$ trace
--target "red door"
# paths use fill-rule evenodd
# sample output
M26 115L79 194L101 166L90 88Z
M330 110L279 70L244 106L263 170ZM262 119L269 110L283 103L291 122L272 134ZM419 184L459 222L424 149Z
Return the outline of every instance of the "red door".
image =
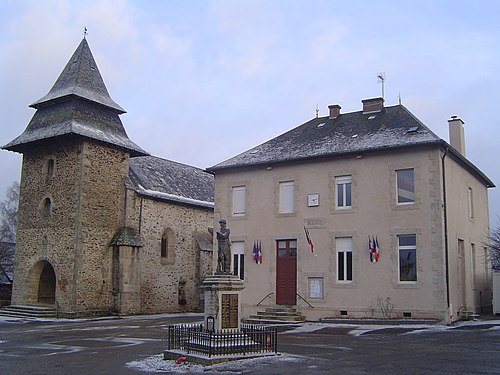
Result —
M279 240L277 243L277 254L276 287L276 303L280 305L296 305L297 281L297 240Z

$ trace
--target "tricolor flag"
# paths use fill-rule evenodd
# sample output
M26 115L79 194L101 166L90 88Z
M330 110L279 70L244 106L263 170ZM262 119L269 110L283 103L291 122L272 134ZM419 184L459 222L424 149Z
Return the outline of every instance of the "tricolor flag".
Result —
M375 239L371 240L373 239L369 236L369 245L370 261L372 262L376 262L375 257Z
M373 237L373 240L369 235L369 245L370 261L374 263L379 261L379 254L380 250L377 237Z
M257 264L261 264L262 262L261 242L255 242L254 240L253 253L253 259Z
M378 238L376 238L375 241L375 262L378 262L379 258L380 249L379 246L378 242Z
M306 239L310 247L312 253L314 253L314 245L311 239L307 228L304 225L305 236L306 234Z

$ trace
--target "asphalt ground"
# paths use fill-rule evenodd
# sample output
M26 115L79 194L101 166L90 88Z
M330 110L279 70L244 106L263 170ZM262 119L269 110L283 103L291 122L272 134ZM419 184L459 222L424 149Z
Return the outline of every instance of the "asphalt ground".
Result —
M500 374L500 318L489 317L473 322L466 322L452 326L430 325L374 325L306 323L301 327L280 332L278 336L278 350L281 355L249 360L238 361L205 367L188 363L177 364L173 361L164 361L161 354L166 347L166 327L173 323L201 322L202 316L198 314L181 315L162 315L84 320L48 320L0 319L0 374L18 375L33 374L137 374L177 374L181 373L198 374L409 374Z

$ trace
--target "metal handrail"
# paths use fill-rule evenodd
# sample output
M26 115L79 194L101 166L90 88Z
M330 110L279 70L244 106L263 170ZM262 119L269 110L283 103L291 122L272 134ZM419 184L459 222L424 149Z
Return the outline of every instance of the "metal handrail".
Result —
M313 306L299 294L297 292L296 295L301 298L304 302L310 306L308 307L314 308L314 306Z
M271 292L269 293L263 298L258 302L256 306L260 306L260 305L265 299L274 294L274 292Z

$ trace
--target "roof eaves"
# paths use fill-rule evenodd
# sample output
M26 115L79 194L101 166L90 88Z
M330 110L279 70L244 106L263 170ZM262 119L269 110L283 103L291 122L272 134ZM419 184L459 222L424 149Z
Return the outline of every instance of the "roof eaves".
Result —
M142 196L153 199L157 200L166 201L188 205L195 206L212 209L214 208L214 202L205 201L189 198L167 193L151 190L145 189L139 186L135 186L136 193Z
M306 161L330 159L340 157L346 157L352 155L362 155L368 153L372 153L416 148L421 147L426 147L434 145L438 145L441 143L439 139L436 140L424 142L394 146L386 146L341 152L310 156L306 157L300 157L288 159L277 159L268 161L249 163L243 163L219 167L215 166L206 169L207 173L217 174L217 171L236 169L251 167L263 167L261 166L269 167L275 165L293 163L298 163Z

